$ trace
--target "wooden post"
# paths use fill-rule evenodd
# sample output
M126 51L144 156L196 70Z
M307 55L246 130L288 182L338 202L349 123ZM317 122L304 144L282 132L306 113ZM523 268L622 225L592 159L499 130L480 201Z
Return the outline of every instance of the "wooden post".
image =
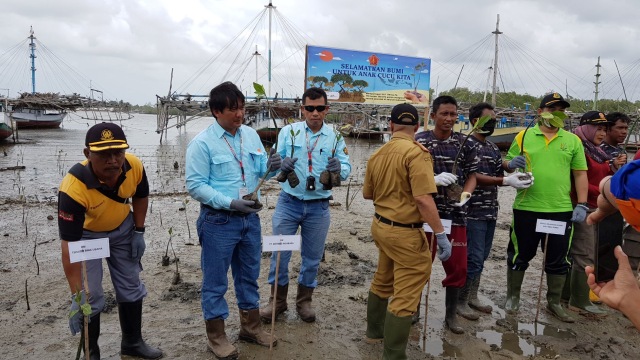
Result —
M84 320L84 343L85 359L90 360L89 347L89 329L88 331L89 316L83 314ZM85 299L86 303L89 303L90 292L88 284L86 265L86 261L82 261L82 275L84 283Z
M541 298L541 291L544 274L545 267L546 263L547 247L548 246L549 234L547 233L545 237L545 243L543 253L542 267L539 285L538 293L538 297L536 309L535 323L537 324L538 322Z
M273 344L275 328L276 309L277 301L278 282L278 278L280 259L280 251L277 251L276 259L275 276L274 286L273 293L272 312L270 342L269 349L271 353L273 350Z
M428 312L428 304L430 288L430 284L431 276L434 272L432 271L427 282L427 287L425 295L425 310L423 330L423 350L426 351L427 326ZM430 255L431 255L434 249L434 233L432 232L430 240L429 248L430 250Z

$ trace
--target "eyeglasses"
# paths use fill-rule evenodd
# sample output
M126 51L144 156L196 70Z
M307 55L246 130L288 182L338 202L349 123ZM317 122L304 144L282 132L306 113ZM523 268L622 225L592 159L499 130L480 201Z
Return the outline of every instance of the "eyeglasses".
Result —
M328 106L324 105L314 106L310 105L306 105L302 107L309 112L313 112L316 110L319 112L321 112L325 111Z

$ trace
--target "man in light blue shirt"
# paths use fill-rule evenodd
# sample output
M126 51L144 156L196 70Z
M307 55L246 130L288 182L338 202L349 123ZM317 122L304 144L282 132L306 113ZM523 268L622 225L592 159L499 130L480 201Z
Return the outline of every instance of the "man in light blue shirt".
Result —
M320 174L326 170L339 175L341 180L346 180L351 171L348 153L344 139L333 129L323 123L329 108L325 91L318 88L308 88L303 95L301 110L306 120L285 126L279 133L277 147L278 153L283 157L281 171L286 172L294 171L301 183L293 187L287 181L281 184L281 191L272 220L273 235L294 235L300 227L302 240L301 249L302 262L298 279L298 288L296 302L296 310L304 322L314 322L317 316L311 305L313 291L317 285L316 277L330 223L329 200L332 190L326 190L320 182ZM288 266L291 256L291 251L282 251L280 261L277 291L274 292L276 253L272 255L268 281L271 285L271 296L268 305L260 309L260 315L264 322L271 322L273 301L276 301L276 316L287 310L287 299L289 277Z
M230 266L232 270L241 323L239 339L269 347L272 340L274 346L277 340L261 328L259 313L259 299L257 279L259 275L261 254L261 231L260 220L257 213L262 208L252 200L244 200L243 196L255 190L261 176L274 174L280 168L281 158L276 152L268 156L255 130L243 125L245 98L238 88L230 82L225 82L212 89L209 98L209 106L216 121L192 140L187 149L186 164L186 184L189 194L201 203L201 209L197 224L198 237L202 247L201 264L203 274L201 302L208 340L208 347L219 358L237 358L238 354L236 347L228 341L224 328L224 322L230 313L224 297L228 287L227 274Z

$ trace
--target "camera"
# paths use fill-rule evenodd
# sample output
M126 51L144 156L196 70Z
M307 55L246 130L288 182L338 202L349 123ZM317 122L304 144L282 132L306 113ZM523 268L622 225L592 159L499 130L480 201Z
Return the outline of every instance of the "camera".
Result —
M313 176L308 176L306 180L306 190L309 191L315 191L316 187L315 182L315 177Z

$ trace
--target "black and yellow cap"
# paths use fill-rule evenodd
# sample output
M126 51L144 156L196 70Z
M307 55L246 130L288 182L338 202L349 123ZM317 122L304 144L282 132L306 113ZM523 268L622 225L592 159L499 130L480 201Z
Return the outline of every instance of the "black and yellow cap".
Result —
M405 103L396 105L392 110L390 118L391 122L398 124L405 125L414 125L418 124L419 118L418 111L413 105Z
M555 92L551 93L544 96L539 107L539 108L543 108L548 107L555 105L562 105L566 108L570 107L570 105L559 93Z
M111 123L103 122L93 126L87 131L85 143L86 147L92 152L98 152L111 149L125 149L129 148L126 137L122 129L117 124Z
M606 125L609 123L604 114L604 113L597 111L588 111L582 115L579 126L580 125Z

